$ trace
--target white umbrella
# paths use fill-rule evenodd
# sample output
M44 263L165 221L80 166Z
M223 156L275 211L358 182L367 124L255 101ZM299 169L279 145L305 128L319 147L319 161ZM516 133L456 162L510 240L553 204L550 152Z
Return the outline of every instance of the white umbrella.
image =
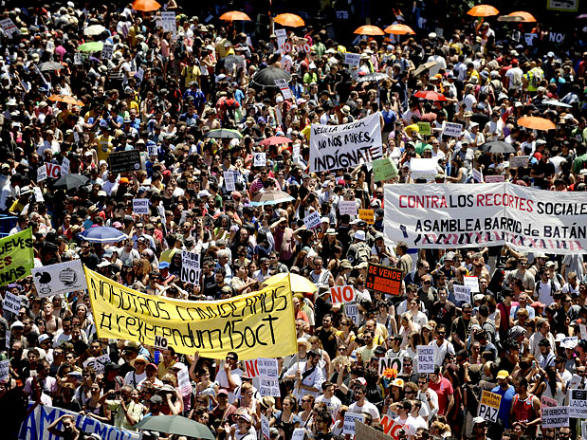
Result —
M548 100L544 100L540 103L543 105L556 106L566 108L571 108L572 106L570 105L557 100L550 99Z
M84 35L89 36L94 36L102 34L107 29L102 25L97 24L86 27L84 30Z

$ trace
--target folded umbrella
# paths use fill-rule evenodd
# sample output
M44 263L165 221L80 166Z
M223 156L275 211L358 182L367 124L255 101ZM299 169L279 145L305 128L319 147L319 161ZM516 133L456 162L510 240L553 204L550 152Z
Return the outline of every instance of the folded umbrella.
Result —
M206 425L200 423L182 416L176 415L160 415L158 416L151 416L143 418L136 426L137 429L153 431L161 433L174 434L191 438L205 439L210 440L215 440L214 435Z
M39 65L39 70L43 72L53 71L57 71L62 69L63 67L60 63L52 61L48 61L43 63Z
M95 226L97 227L92 227L79 234L81 238L89 242L96 243L117 243L124 240L128 238L127 234L124 233L115 228L111 227Z

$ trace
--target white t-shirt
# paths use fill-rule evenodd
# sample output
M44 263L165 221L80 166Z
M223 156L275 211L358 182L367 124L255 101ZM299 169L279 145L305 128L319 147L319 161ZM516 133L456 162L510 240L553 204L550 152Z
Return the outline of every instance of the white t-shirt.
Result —
M335 395L330 398L326 398L324 395L320 395L314 400L318 403L325 403L329 412L333 419L336 419L337 416L342 403Z
M145 371L144 370L142 374L138 374L134 372L136 371L130 371L125 375L124 380L125 385L130 385L134 387L132 388L137 388L138 386L147 376Z
M354 413L361 414L366 413L371 416L373 420L380 419L380 415L379 411L375 405L366 400L365 399L363 406L359 406L357 402L355 402L349 406L349 412Z
M228 393L228 403L234 403L236 399L234 392L228 391L229 385L228 379L226 373L222 364L216 376L216 382L219 386L221 388L227 389ZM238 368L231 371L231 376L233 381L236 386L235 389L241 386L242 382L241 378L243 374L243 370Z

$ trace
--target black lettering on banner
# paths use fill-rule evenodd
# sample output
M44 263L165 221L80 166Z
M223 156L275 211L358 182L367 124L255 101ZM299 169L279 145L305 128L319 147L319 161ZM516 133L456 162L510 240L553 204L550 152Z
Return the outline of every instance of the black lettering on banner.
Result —
M104 328L108 330L108 331L112 331L112 327L111 320L112 316L113 315L102 312L101 315L100 319L99 328Z

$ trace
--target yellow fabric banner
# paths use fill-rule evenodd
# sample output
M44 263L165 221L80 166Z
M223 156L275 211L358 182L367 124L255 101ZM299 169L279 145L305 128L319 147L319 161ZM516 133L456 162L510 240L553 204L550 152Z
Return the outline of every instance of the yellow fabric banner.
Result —
M30 228L4 238L0 239L0 286L10 284L31 274L31 270L34 266L34 258L32 232L32 228Z
M259 291L220 301L185 301L144 294L115 282L85 267L88 288L98 337L131 340L147 345L156 345L155 337L165 337L169 346L179 353L192 354L197 350L201 356L222 360L228 352L235 351L242 360L270 357L287 356L297 351L294 312L289 276Z

